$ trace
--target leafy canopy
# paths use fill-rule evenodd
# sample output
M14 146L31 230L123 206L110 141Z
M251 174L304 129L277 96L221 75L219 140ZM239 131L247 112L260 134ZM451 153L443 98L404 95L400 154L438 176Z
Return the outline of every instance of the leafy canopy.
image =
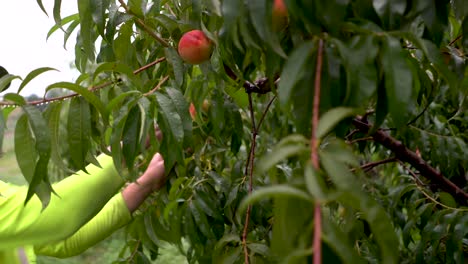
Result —
M110 154L125 178L134 179L155 151L163 153L170 178L166 188L149 200L128 230L129 240L117 262L145 263L156 256L162 240L178 245L190 263L276 263L306 263L312 259L312 236L321 231L323 263L424 263L429 262L464 263L468 248L467 179L467 95L468 9L464 0L447 1L363 0L319 1L285 0L288 14L286 26L279 29L272 24L273 1L210 0L128 1L79 0L77 14L62 18L60 14L61 1L56 1L52 13L56 23L47 34L63 34L65 44L73 32L78 32L74 65L81 73L76 82L60 82L47 86L46 96L61 88L68 92L66 96L28 103L16 90L4 95L4 106L13 104L23 110L15 129L15 150L20 168L29 183L28 201L36 193L46 207L52 191L50 174L66 175L96 161L94 157L101 152ZM177 44L183 33L195 29L202 29L215 46L209 61L195 66L183 62L177 52ZM54 69L43 67L23 78L8 73L0 78L0 91L12 82L21 79L20 91L32 78ZM4 107L0 118L0 136L2 140L11 107ZM160 143L154 135L156 123L164 135ZM318 226L314 206L318 204L322 221ZM197 111L194 119L188 114L191 102ZM319 122L312 122L313 113L320 113ZM319 162L317 167L310 159L316 154ZM148 137L151 147L145 149ZM48 101L47 106L35 106Z

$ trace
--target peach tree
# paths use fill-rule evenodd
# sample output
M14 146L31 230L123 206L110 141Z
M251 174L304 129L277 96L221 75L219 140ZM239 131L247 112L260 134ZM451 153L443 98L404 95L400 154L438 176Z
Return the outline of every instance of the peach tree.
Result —
M468 5L462 0L414 0L267 1L215 0L111 1L79 0L77 14L61 17L61 0L56 0L51 14L56 22L48 34L63 34L65 43L77 31L74 65L81 73L75 82L65 81L48 85L43 100L27 101L18 93L33 78L51 69L46 67L35 70L25 77L2 73L0 91L14 81L21 81L20 88L5 95L0 123L1 138L12 105L21 108L22 114L15 127L15 149L19 165L29 184L28 199L37 194L46 207L52 192L52 175L68 175L96 161L95 156L102 152L110 154L123 177L133 180L154 152L159 151L165 158L169 179L165 189L151 197L128 228L128 242L116 263L146 263L155 258L162 240L177 245L190 263L437 263L463 263L468 255L467 173L468 167L467 100ZM201 38L181 42L182 35L194 29ZM58 89L68 90L65 96L47 96ZM162 141L155 138L155 129L162 130ZM41 10L48 12L38 0Z

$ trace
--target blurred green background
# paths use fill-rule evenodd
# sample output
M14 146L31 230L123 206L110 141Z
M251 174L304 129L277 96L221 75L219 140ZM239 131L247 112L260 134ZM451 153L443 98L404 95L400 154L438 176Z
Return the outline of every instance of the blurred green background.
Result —
M59 259L51 257L38 256L37 264L92 264L96 263L103 264L109 264L118 259L118 255L125 244L125 235L123 230L119 230L110 237L84 252L83 254L71 258L63 259ZM20 113L19 109L12 111L8 118L7 129L4 138L2 153L0 157L0 180L6 182L18 185L24 185L26 182L21 173L17 163L14 151L14 138L13 129ZM179 264L187 263L185 257L180 253L176 247L167 244L159 250L159 258L152 263L159 264Z

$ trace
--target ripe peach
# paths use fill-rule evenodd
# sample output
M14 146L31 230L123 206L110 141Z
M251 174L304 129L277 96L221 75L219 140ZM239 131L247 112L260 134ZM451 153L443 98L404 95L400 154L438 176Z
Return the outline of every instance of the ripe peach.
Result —
M193 121L194 120L196 119L197 112L195 107L193 103L190 103L189 110L190 115Z
M211 40L207 38L204 32L200 30L193 30L185 33L182 37L179 42L178 46L178 50L179 54L184 61L191 64L199 64L209 59L211 55L212 49L212 44Z

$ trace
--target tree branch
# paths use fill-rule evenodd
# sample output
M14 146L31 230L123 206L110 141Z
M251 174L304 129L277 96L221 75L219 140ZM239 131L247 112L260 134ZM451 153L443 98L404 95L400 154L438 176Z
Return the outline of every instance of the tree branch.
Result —
M311 149L311 159L313 167L317 170L320 170L319 158L318 154L319 140L317 137L317 129L319 121L320 100L321 88L321 77L323 57L323 40L319 38L319 42L316 66L314 87L313 110L312 122ZM321 223L321 211L320 202L316 200L314 211L314 225L313 248L313 264L322 264L321 239L322 226Z
M77 93L72 93L68 95L51 98L44 98L44 99L27 102L28 105L39 105L62 100L72 98L80 95ZM162 57L133 71L133 74L137 75L145 70L158 64L166 60L166 58ZM91 91L96 91L114 84L118 84L122 81L119 79L115 81L109 81L99 85L94 86L89 89ZM6 102L0 102L0 107L3 106L18 106L14 103Z
M437 184L439 188L453 195L460 204L467 204L468 198L468 194L452 182L446 178L445 178L443 174L431 166L414 152L410 150L404 145L402 143L381 130L377 130L373 135L369 135L373 137L374 141L382 145L393 152L398 160L409 163L411 165L420 172L422 176ZM368 123L364 121L359 117L357 117L352 122L355 127L364 133L368 133L372 126Z

